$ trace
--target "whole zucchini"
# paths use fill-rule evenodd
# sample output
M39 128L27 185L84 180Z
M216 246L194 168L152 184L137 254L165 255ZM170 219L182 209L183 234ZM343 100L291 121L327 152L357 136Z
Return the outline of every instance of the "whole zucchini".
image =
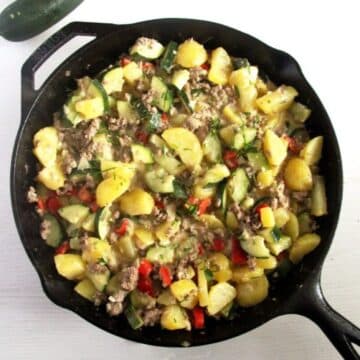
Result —
M0 15L0 35L6 39L12 41L22 41L30 38L42 32L63 18L80 4L84 0L16 0L3 10Z

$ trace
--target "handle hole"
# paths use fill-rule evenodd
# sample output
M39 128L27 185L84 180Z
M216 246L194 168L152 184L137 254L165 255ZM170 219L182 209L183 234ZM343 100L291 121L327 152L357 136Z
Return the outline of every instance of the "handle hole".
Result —
M37 91L43 84L52 72L68 57L77 50L94 39L96 38L96 36L84 35L78 35L71 39L65 44L64 44L51 55L36 71L34 77L34 87Z

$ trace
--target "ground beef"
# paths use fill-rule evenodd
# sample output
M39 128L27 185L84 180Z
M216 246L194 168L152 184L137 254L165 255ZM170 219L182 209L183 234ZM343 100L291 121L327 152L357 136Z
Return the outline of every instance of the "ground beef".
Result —
M30 203L37 203L39 199L38 200L38 196L36 190L33 186L30 186L28 191L27 194L27 201Z
M209 132L209 127L206 125L198 128L195 133L196 135L199 139L201 143L204 141Z
M94 305L96 306L100 306L106 298L106 296L103 292L99 291L96 291L94 297Z
M116 158L123 162L127 163L131 162L132 158L132 155L131 148L127 146L123 146L125 147L121 147L121 148L118 152L117 151Z
M189 70L190 72L190 74L189 81L192 87L195 87L199 85L199 83L204 81L205 79L206 81L207 73L208 73L207 70L200 67L194 67Z
M66 180L63 187L60 188L56 190L56 194L60 196L64 195L72 191L73 189L73 184L69 181Z
M46 240L49 234L50 234L51 228L51 224L48 220L44 220L41 222L40 229L40 235L43 240Z
M122 116L117 117L119 118L113 117L109 117L108 122L108 129L111 131L117 131L121 130L126 131L127 127L129 123L128 119Z
M241 221L242 220L244 216L244 212L241 208L241 206L237 203L233 203L229 208L230 211L232 211L237 219L237 220Z
M144 326L153 326L160 321L160 318L162 314L162 310L158 308L152 308L154 309L145 310L142 316L143 322L144 322Z
M226 105L235 101L235 93L232 86L228 86L216 85L218 86L213 86L210 91L210 92L212 103L216 109L220 110L221 109Z
M292 198L294 198L296 200L301 203L305 201L308 197L308 192L304 191L295 192L295 191L291 193Z
M89 141L95 136L99 129L101 124L101 120L100 118L96 118L89 122L89 123L88 127L84 130L83 134L86 141Z
M257 264L256 263L256 258L252 256L249 256L247 260L247 264L250 269L253 270L255 269Z
M98 274L104 273L108 270L107 269L106 265L99 263L90 263L89 265L88 263L87 269L89 273Z
M134 290L136 288L138 280L138 268L134 266L130 266L121 270L120 275L119 273L120 279L120 285L123 290L130 291Z
M280 205L285 208L289 208L290 203L289 198L289 196L286 190L284 181L279 181L276 186L271 188L270 191L271 195L276 197L278 200Z
M154 216L154 226L158 225L166 220L168 216L167 212L163 209L159 209L159 208L155 206L153 209L152 215Z
M94 189L96 186L95 180L93 176L88 173L87 172L85 179L85 187L90 189Z
M154 101L154 94L153 90L150 89L150 90L141 96L141 99L143 103L147 109L148 111L153 112L157 112L157 109L152 105Z
M106 309L109 315L112 316L116 316L122 313L123 309L123 302L128 292L123 290L118 290L116 293L108 297L108 301L106 305Z
M61 152L62 164L62 168L65 174L69 174L71 173L73 169L77 167L77 162L74 156L69 150L65 149Z

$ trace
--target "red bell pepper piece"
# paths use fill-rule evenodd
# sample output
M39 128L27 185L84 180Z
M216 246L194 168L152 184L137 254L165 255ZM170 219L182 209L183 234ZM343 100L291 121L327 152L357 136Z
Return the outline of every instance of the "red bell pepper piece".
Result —
M266 203L262 203L260 204L255 208L255 212L260 216L261 209L269 207L270 206Z
M167 124L169 120L168 114L164 112L163 112L161 116L161 119L164 124Z
M37 202L37 205L38 209L42 210L46 210L46 203L43 199L39 198Z
M141 143L146 144L147 144L149 136L149 134L148 133L144 131L138 130L135 134L135 136Z
M67 253L70 249L70 246L68 241L64 241L57 249L56 247L55 253L56 255L63 254Z
M216 251L220 251L224 250L225 246L224 239L220 238L215 238L213 241L213 250Z
M52 196L48 198L46 204L48 209L50 213L55 214L56 214L58 210L61 206L61 204L59 198L56 196Z
M159 209L164 209L165 207L165 206L163 202L163 201L156 199L155 202L155 206Z
M98 203L97 205L96 201L94 201L89 205L90 209L93 213L97 211L99 208Z
M120 228L115 229L115 233L119 235L119 236L123 236L126 233L128 225L129 225L129 220L127 219L123 219L120 226L118 227Z
M142 62L141 66L143 70L152 70L154 68L154 64L150 62Z
M205 316L204 311L201 307L197 306L192 311L192 319L193 325L195 329L200 329L204 328L205 324Z
M198 243L198 253L201 257L204 253L204 248L202 244L203 243Z
M293 153L296 154L298 154L300 151L302 147L301 145L295 137L291 137L287 135L283 135L282 137L287 141L289 150Z
M131 61L129 58L125 57L120 60L120 65L124 67L124 66L128 65Z
M150 261L149 261L145 259L141 260L138 270L140 276L143 277L149 277L149 276L153 269L153 266Z
M201 65L201 68L207 71L211 68L210 67L209 63L205 63Z
M237 238L233 237L232 240L232 246L231 259L234 265L243 265L247 264L247 259L248 261L247 255L241 248Z
M169 267L162 265L164 266L160 266L159 273L160 279L162 280L162 284L164 288L165 287L169 286L172 282L172 276Z
M154 291L152 279L148 277L139 277L138 284L137 286L140 291L149 295L150 296L154 296Z
M211 198L206 198L202 200L199 203L198 209L198 213L199 215L203 215L207 210L211 204Z
M93 197L90 191L84 186L80 188L77 195L80 200L85 203L91 203L93 201Z
M238 167L238 155L236 151L230 150L226 150L228 151L225 151L223 158L226 165L231 169Z
M199 199L195 198L197 197L191 196L188 198L188 204L193 205L197 205L199 203Z

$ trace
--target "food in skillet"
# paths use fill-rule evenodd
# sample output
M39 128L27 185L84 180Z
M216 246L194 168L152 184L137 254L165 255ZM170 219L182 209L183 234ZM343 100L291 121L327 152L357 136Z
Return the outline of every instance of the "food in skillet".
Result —
M283 275L319 245L320 238L316 233L315 217L325 215L327 211L324 182L317 165L321 157L323 136L310 138L304 126L311 110L295 100L298 93L292 86L275 84L259 76L259 69L243 58L232 57L221 47L208 51L192 38L179 45L171 41L165 48L156 39L138 38L128 54L121 56L118 63L101 72L96 79L85 77L77 81L78 87L71 95L60 113L55 114L53 126L43 128L34 135L34 153L41 165L36 181L36 188L29 188L28 201L36 203L37 211L42 219L40 233L46 243L55 248L54 261L58 274L75 283L75 292L98 306L104 304L109 315L116 316L124 313L133 329L158 324L169 330L199 328L206 326L206 316L231 318L239 307L245 308L257 305L268 296L269 278Z

